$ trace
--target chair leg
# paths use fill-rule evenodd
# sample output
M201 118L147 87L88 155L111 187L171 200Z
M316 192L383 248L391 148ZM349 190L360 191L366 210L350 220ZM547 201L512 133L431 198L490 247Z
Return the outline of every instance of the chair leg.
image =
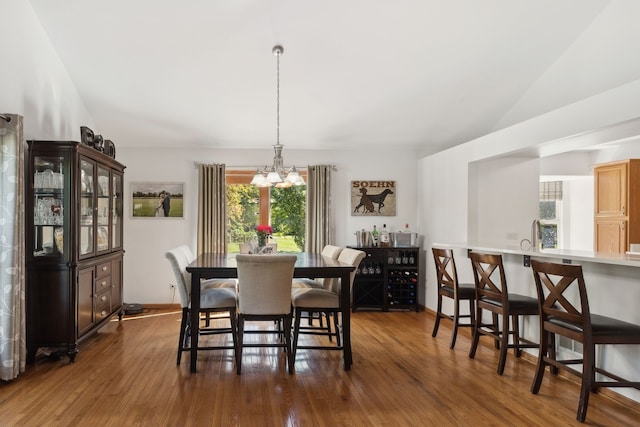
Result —
M517 315L512 315L512 320L513 334L514 354L516 357L520 357L521 355L520 341L519 330L519 319Z
M294 374L294 360L295 362L293 347L292 349L291 334L292 320L291 315L284 317L283 321L284 325L284 336L286 348L288 369L289 374Z
M546 365L545 359L548 355L549 349L549 344L550 334L545 333L541 333L540 339L538 359L536 370L532 384L531 389L531 394L538 394L540 389L544 374ZM553 359L555 359L555 350L552 350L554 354L553 355Z
M476 314L472 329L472 333L473 337L471 346L469 352L469 358L474 358L477 348L479 341L480 332L479 331L479 326L482 321L482 309L476 306Z
M341 347L341 339L340 335L341 333L339 324L338 319L339 313L334 311L333 313L335 334L336 334L336 342L338 347Z
M459 300L454 298L454 312L453 316L452 335L450 344L449 348L454 349L455 344L457 336L458 329L459 323Z
M495 313L493 313L492 316L493 325L493 329L494 333L498 334L499 333L498 320L498 315ZM496 338L494 342L494 345L496 349L500 349L500 340Z
M586 417L590 393L592 388L592 384L595 374L594 360L595 356L595 349L593 344L584 343L583 348L584 353L583 356L582 379L579 404L578 407L576 419L580 422L584 422Z
M442 311L442 295L438 291L437 304L436 317L434 325L434 328L432 332L432 337L436 337L439 327Z
M300 327L300 323L301 319L300 319L302 311L301 309L296 308L295 311L295 315L293 333L293 340L291 348L291 353L294 360L297 352L298 340Z
M324 312L324 316L326 317L328 338L329 338L330 343L332 340L331 319L331 312ZM320 325L322 328L323 324L323 313L319 313L320 321Z
M548 339L549 355L553 360L557 360L556 357L556 347L555 334L554 334L550 332L548 334ZM556 366L550 366L550 371L553 375L557 375L558 373L558 367Z
M237 323L237 340L236 363L236 371L238 375L241 374L241 366L243 346L244 321L244 319L242 316L238 316Z
M238 324L236 311L232 308L229 312L231 329L233 345L234 349L234 357L237 367L238 361L239 348L238 345Z
M475 299L469 299L469 307L470 319L470 323L473 324L475 323Z
M502 331L500 335L501 337L499 362L497 372L500 376L503 374L506 362L509 338L509 322L510 320L508 315L502 315Z
M183 348L185 347L184 343L186 332L187 325L189 325L189 308L182 308L182 317L181 321L179 338L177 358L177 365L180 365Z

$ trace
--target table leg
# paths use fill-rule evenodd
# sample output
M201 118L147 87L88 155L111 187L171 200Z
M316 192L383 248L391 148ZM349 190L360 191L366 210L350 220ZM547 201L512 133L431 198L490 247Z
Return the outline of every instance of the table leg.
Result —
M194 272L192 273L191 286L191 296L190 319L190 344L191 348L190 353L190 369L192 373L197 372L197 355L199 331L200 290L200 275Z
M352 362L352 353L350 335L350 299L351 295L350 282L350 272L345 272L341 278L341 308L343 340L343 348L344 368L346 371L350 370Z

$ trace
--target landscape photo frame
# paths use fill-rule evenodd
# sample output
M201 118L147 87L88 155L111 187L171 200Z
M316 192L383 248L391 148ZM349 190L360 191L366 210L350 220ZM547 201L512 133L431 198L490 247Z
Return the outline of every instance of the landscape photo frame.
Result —
M132 182L130 191L131 203L131 218L179 219L184 218L184 196L185 184L180 182Z

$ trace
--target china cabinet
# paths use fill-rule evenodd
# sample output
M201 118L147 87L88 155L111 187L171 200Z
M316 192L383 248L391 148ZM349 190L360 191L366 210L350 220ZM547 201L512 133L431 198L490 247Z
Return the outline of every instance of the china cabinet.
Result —
M595 252L623 253L630 250L630 244L640 243L640 159L630 159L622 161L597 165L594 169L595 197L595 216L594 220L595 228Z
M26 295L27 360L32 363L39 349L45 348L55 351L65 350L71 362L75 361L79 343L106 323L116 314L121 318L123 313L123 175L125 166L98 150L74 141L28 141L28 158L26 170Z
M352 310L363 309L380 309L384 311L398 309L419 311L417 286L420 282L419 271L419 247L353 247L367 253L356 271L352 292Z

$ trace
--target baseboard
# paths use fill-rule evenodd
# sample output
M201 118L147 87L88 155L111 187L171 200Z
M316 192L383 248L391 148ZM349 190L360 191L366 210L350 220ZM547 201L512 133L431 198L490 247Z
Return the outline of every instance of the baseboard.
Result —
M154 309L158 310L163 309L178 310L182 309L181 308L180 304L168 304L164 303L166 304L143 304L145 309Z

